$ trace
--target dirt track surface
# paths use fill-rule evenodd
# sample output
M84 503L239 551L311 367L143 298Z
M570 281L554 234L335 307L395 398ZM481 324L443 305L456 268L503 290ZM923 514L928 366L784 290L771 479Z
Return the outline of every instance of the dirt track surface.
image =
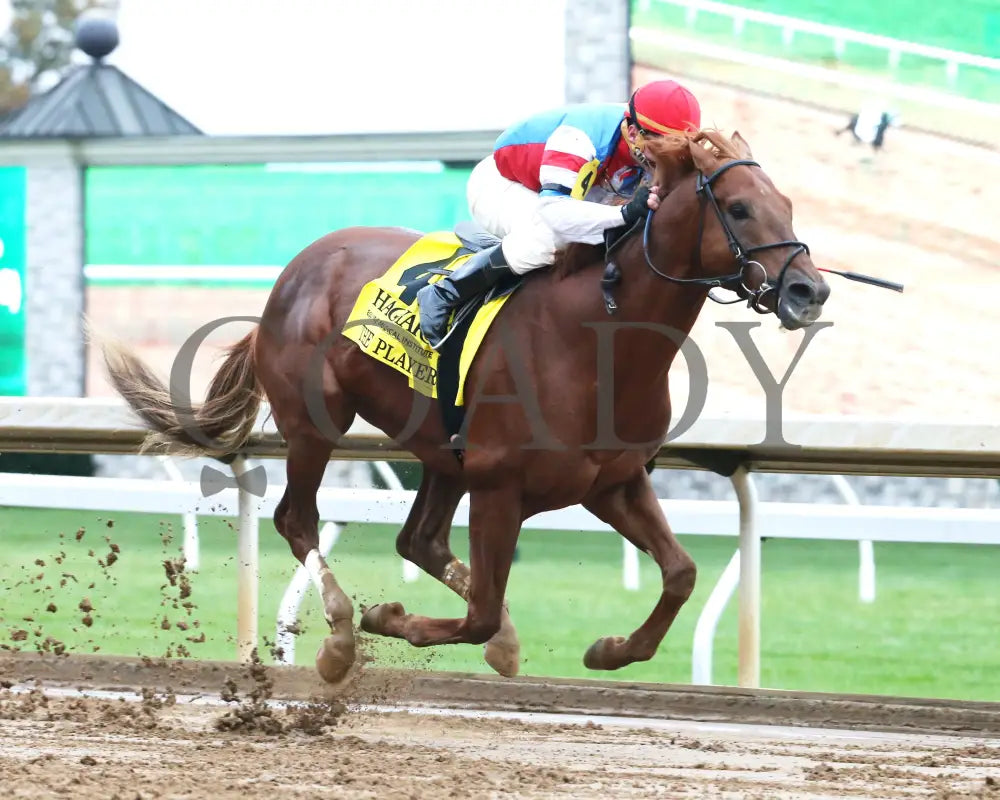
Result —
M510 679L491 674L471 674L360 667L341 685L331 688L320 679L312 667L269 667L257 672L236 663L204 660L131 658L84 655L61 656L22 652L0 654L0 680L23 686L39 685L63 690L82 687L101 691L162 692L193 695L215 695L230 680L232 691L246 695L265 687L267 697L277 701L298 702L320 698L367 705L393 703L414 706L506 712L566 713L767 725L838 727L870 731L983 736L1000 740L1000 703L862 695L835 695L826 693L614 681L521 677Z
M889 798L1000 798L1000 708L995 704L950 703L575 681L509 680L366 670L336 693L321 686L310 669L249 670L236 665L103 659L18 657L0 658L0 670L10 685L0 691L0 783L5 798L266 797L560 797ZM936 725L952 733L878 731L872 727L932 728ZM94 687L141 690L134 694L100 694ZM73 696L71 686L83 683L92 697ZM556 714L561 705L584 714ZM826 718L828 728L807 727Z
M832 290L821 319L834 327L817 332L782 397L786 412L987 423L1000 421L1000 373L985 368L983 342L992 341L1000 321L995 299L1000 288L1000 242L986 197L1000 179L999 152L908 129L890 129L883 151L873 158L871 148L834 133L846 123L847 116L698 80L684 79L699 96L705 126L717 126L728 134L738 129L777 188L793 200L795 233L810 246L816 266L865 273L904 283L906 292L899 294L827 276ZM742 306L707 305L691 334L708 359L710 379L708 406L721 413L762 413L759 385L729 335L715 325L721 321L747 321L754 316ZM780 378L802 340L802 334L780 333L773 318L761 317L762 329L753 336L772 371ZM681 364L671 385L677 404L685 387ZM663 74L637 66L634 79L641 84ZM938 379L962 387L961 394L936 388Z
M5 797L36 798L69 794L76 798L145 797L473 797L762 797L773 798L866 797L1000 797L1000 748L979 742L879 735L852 736L815 732L809 737L758 728L708 729L678 725L674 729L587 722L551 724L504 719L437 717L411 713L347 713L338 724L311 735L300 732L278 735L216 731L219 708L178 704L147 714L134 708L139 704L96 700L53 700L32 712L1 722L0 777Z

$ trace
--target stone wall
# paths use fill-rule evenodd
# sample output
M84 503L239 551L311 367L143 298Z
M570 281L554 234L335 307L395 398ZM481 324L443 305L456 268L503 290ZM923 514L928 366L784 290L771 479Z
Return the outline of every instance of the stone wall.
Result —
M84 359L82 317L84 311L82 205L81 170L74 162L67 160L47 162L29 166L27 173L26 347L27 351L27 390L29 395L78 397L84 395Z
M565 15L566 101L570 103L587 102L626 102L630 89L630 65L628 32L629 12L629 0L567 0Z

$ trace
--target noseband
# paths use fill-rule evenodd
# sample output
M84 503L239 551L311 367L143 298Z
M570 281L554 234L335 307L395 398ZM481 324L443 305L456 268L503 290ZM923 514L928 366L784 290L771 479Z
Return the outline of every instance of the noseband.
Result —
M809 254L809 248L805 243L795 240L781 241L747 248L742 245L731 229L717 201L712 189L713 182L729 169L738 166L760 166L757 162L750 160L733 160L721 166L706 178L699 170L695 192L701 197L698 237L693 258L696 270L701 270L701 254L706 204L711 204L726 236L729 247L739 268L737 272L717 278L677 278L659 271L651 260L649 249L649 234L654 211L646 215L643 237L643 250L647 265L658 276L674 283L709 287L709 299L722 304L733 304L741 300L726 301L715 298L711 293L711 288L726 288L737 284L746 294L747 306L761 314L771 313L761 304L772 291L779 298L786 272L792 261L801 253ZM749 257L756 252L791 246L795 248L785 261L774 285L769 284L766 270L761 263ZM753 268L759 269L764 276L758 289L751 289L747 281Z

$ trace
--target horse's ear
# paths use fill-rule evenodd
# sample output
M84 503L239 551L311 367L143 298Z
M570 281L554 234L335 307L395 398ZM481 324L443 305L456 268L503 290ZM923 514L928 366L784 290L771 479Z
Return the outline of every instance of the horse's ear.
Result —
M736 145L740 158L747 160L752 160L753 156L749 145L739 133L738 131L734 131L732 138L732 142Z
M700 171L704 173L709 173L713 171L718 163L717 157L711 152L699 141L689 140L689 150L695 166Z

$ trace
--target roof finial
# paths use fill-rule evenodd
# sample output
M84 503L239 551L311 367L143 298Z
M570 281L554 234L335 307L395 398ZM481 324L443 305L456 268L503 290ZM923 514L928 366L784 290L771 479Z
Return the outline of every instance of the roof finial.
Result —
M91 12L80 15L75 26L75 43L78 48L96 61L100 61L114 50L119 43L119 36L116 23L111 17Z

